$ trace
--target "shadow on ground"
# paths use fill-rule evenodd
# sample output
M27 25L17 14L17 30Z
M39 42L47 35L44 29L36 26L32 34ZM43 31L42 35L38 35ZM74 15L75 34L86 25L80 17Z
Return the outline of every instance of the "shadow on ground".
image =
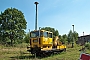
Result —
M24 55L26 56L19 56L9 57L12 59L34 59L34 56Z
M34 59L36 57L34 56L33 56L29 53L23 53L19 54L15 56L9 57L12 59Z
M10 57L10 58L14 60L15 59L35 59L35 55L31 55L30 53L23 53L21 54L16 56ZM54 54L41 56L36 56L37 59L40 59L45 58L59 54L61 53L56 53Z

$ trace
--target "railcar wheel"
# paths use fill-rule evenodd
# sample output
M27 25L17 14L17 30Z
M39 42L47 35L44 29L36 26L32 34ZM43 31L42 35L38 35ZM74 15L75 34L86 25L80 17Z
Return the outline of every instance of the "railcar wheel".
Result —
M66 48L62 51L66 52Z

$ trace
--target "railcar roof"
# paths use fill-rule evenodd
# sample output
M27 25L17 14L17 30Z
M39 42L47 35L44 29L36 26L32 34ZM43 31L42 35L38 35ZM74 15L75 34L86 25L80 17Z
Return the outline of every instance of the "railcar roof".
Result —
M44 30L41 30L39 31L48 32L51 33L52 33L52 32ZM35 30L33 30L35 31L30 31L32 32L40 30Z

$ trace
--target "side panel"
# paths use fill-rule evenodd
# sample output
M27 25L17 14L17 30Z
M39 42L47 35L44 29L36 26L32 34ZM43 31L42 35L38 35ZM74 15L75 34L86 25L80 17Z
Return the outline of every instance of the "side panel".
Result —
M52 38L49 38L41 37L41 43L44 44L51 44L52 46Z
M40 50L51 50L52 48L52 38L47 38L41 37L41 44L42 42L41 47L42 49Z
M62 46L56 46L58 47L56 48L61 50L66 48L66 46L64 45L60 45Z
M49 44L53 44L53 39L51 38L49 38Z

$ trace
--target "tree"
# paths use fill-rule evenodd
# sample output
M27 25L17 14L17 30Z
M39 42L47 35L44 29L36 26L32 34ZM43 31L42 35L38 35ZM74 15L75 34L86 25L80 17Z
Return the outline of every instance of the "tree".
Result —
M75 42L78 40L78 34L75 30L73 34L72 30L70 30L68 34L68 41L67 39L68 43ZM74 38L74 39L73 40L73 38Z
M28 32L25 36L24 41L25 43L29 43L29 41L30 37L28 36L30 36Z
M73 43L73 34L71 29L68 34L68 41L67 39L68 43L69 45L72 41Z
M22 12L19 10L15 8L8 8L3 12L1 12L0 17L0 32L1 32L0 36L3 37L2 41L4 41L5 40L6 42L6 37L8 37L11 41L11 46L13 43L13 39L15 43L15 40L22 40L25 34L25 31L24 30L26 29L26 25L27 23Z
M55 28L48 27L44 27L40 29L43 30L54 32L53 33L53 37L58 36L59 36L59 34L58 30L53 29Z
M75 43L78 39L79 34L75 31L74 31L73 35L74 33L74 37Z
M63 35L62 36L62 42L65 43L66 43L67 39L67 35L65 34Z

